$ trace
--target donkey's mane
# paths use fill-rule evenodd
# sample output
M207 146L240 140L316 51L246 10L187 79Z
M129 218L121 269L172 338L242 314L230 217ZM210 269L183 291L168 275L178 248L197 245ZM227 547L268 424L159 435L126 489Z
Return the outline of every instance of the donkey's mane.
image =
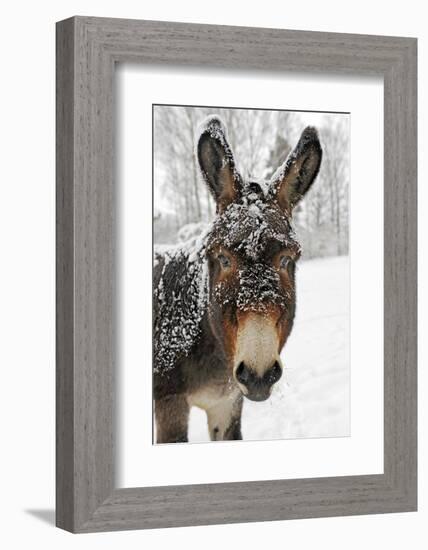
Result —
M205 256L206 240L205 233L198 238L165 250L155 250L155 278L158 282L154 292L155 309L154 330L154 372L160 374L166 373L172 369L177 359L187 356L200 335L200 323L206 310L208 299L208 278L207 261Z

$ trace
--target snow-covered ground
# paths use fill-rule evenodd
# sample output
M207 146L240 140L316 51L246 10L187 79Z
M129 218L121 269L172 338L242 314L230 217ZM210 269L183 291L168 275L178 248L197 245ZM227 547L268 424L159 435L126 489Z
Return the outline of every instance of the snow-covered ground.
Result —
M300 262L297 273L297 310L294 328L282 353L282 358L285 368L283 377L276 386L269 400L259 403L244 399L242 426L243 440L258 440L349 436L350 417L349 310L349 257L334 257ZM193 407L190 415L189 442L209 441L205 412Z

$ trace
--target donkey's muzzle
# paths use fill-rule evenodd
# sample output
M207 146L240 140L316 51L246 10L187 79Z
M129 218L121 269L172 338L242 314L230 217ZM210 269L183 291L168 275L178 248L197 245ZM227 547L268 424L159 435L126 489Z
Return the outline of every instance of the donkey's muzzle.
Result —
M270 395L272 386L282 377L282 369L278 361L276 361L268 370L264 372L263 376L259 376L254 370L250 368L243 362L239 364L235 372L236 379L246 390L245 396L249 399L255 401L265 401Z

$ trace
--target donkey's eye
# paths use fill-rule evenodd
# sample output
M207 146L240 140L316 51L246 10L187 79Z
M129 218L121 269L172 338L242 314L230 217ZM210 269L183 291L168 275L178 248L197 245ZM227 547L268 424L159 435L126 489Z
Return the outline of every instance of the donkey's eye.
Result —
M230 258L229 258L223 254L219 254L217 257L218 260L222 268L226 269L231 267L231 262Z
M291 258L288 256L283 256L280 258L280 262L279 266L282 270L292 266L293 262L292 258Z

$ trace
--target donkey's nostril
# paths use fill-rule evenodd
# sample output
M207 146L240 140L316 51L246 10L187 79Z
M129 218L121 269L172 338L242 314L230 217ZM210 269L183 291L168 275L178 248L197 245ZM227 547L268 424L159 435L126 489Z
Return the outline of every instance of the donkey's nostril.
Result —
M281 378L282 374L282 369L278 361L275 361L274 365L266 372L264 377L269 384L272 385L278 381Z
M238 383L246 388L241 388L245 396L252 401L263 401L267 399L271 393L272 386L281 378L282 372L282 368L279 362L277 360L263 375L259 375L255 370L247 366L245 362L240 362L234 373L235 378Z
M237 368L235 373L236 377L236 378L240 383L245 384L247 383L250 377L250 373L244 362L241 362Z

